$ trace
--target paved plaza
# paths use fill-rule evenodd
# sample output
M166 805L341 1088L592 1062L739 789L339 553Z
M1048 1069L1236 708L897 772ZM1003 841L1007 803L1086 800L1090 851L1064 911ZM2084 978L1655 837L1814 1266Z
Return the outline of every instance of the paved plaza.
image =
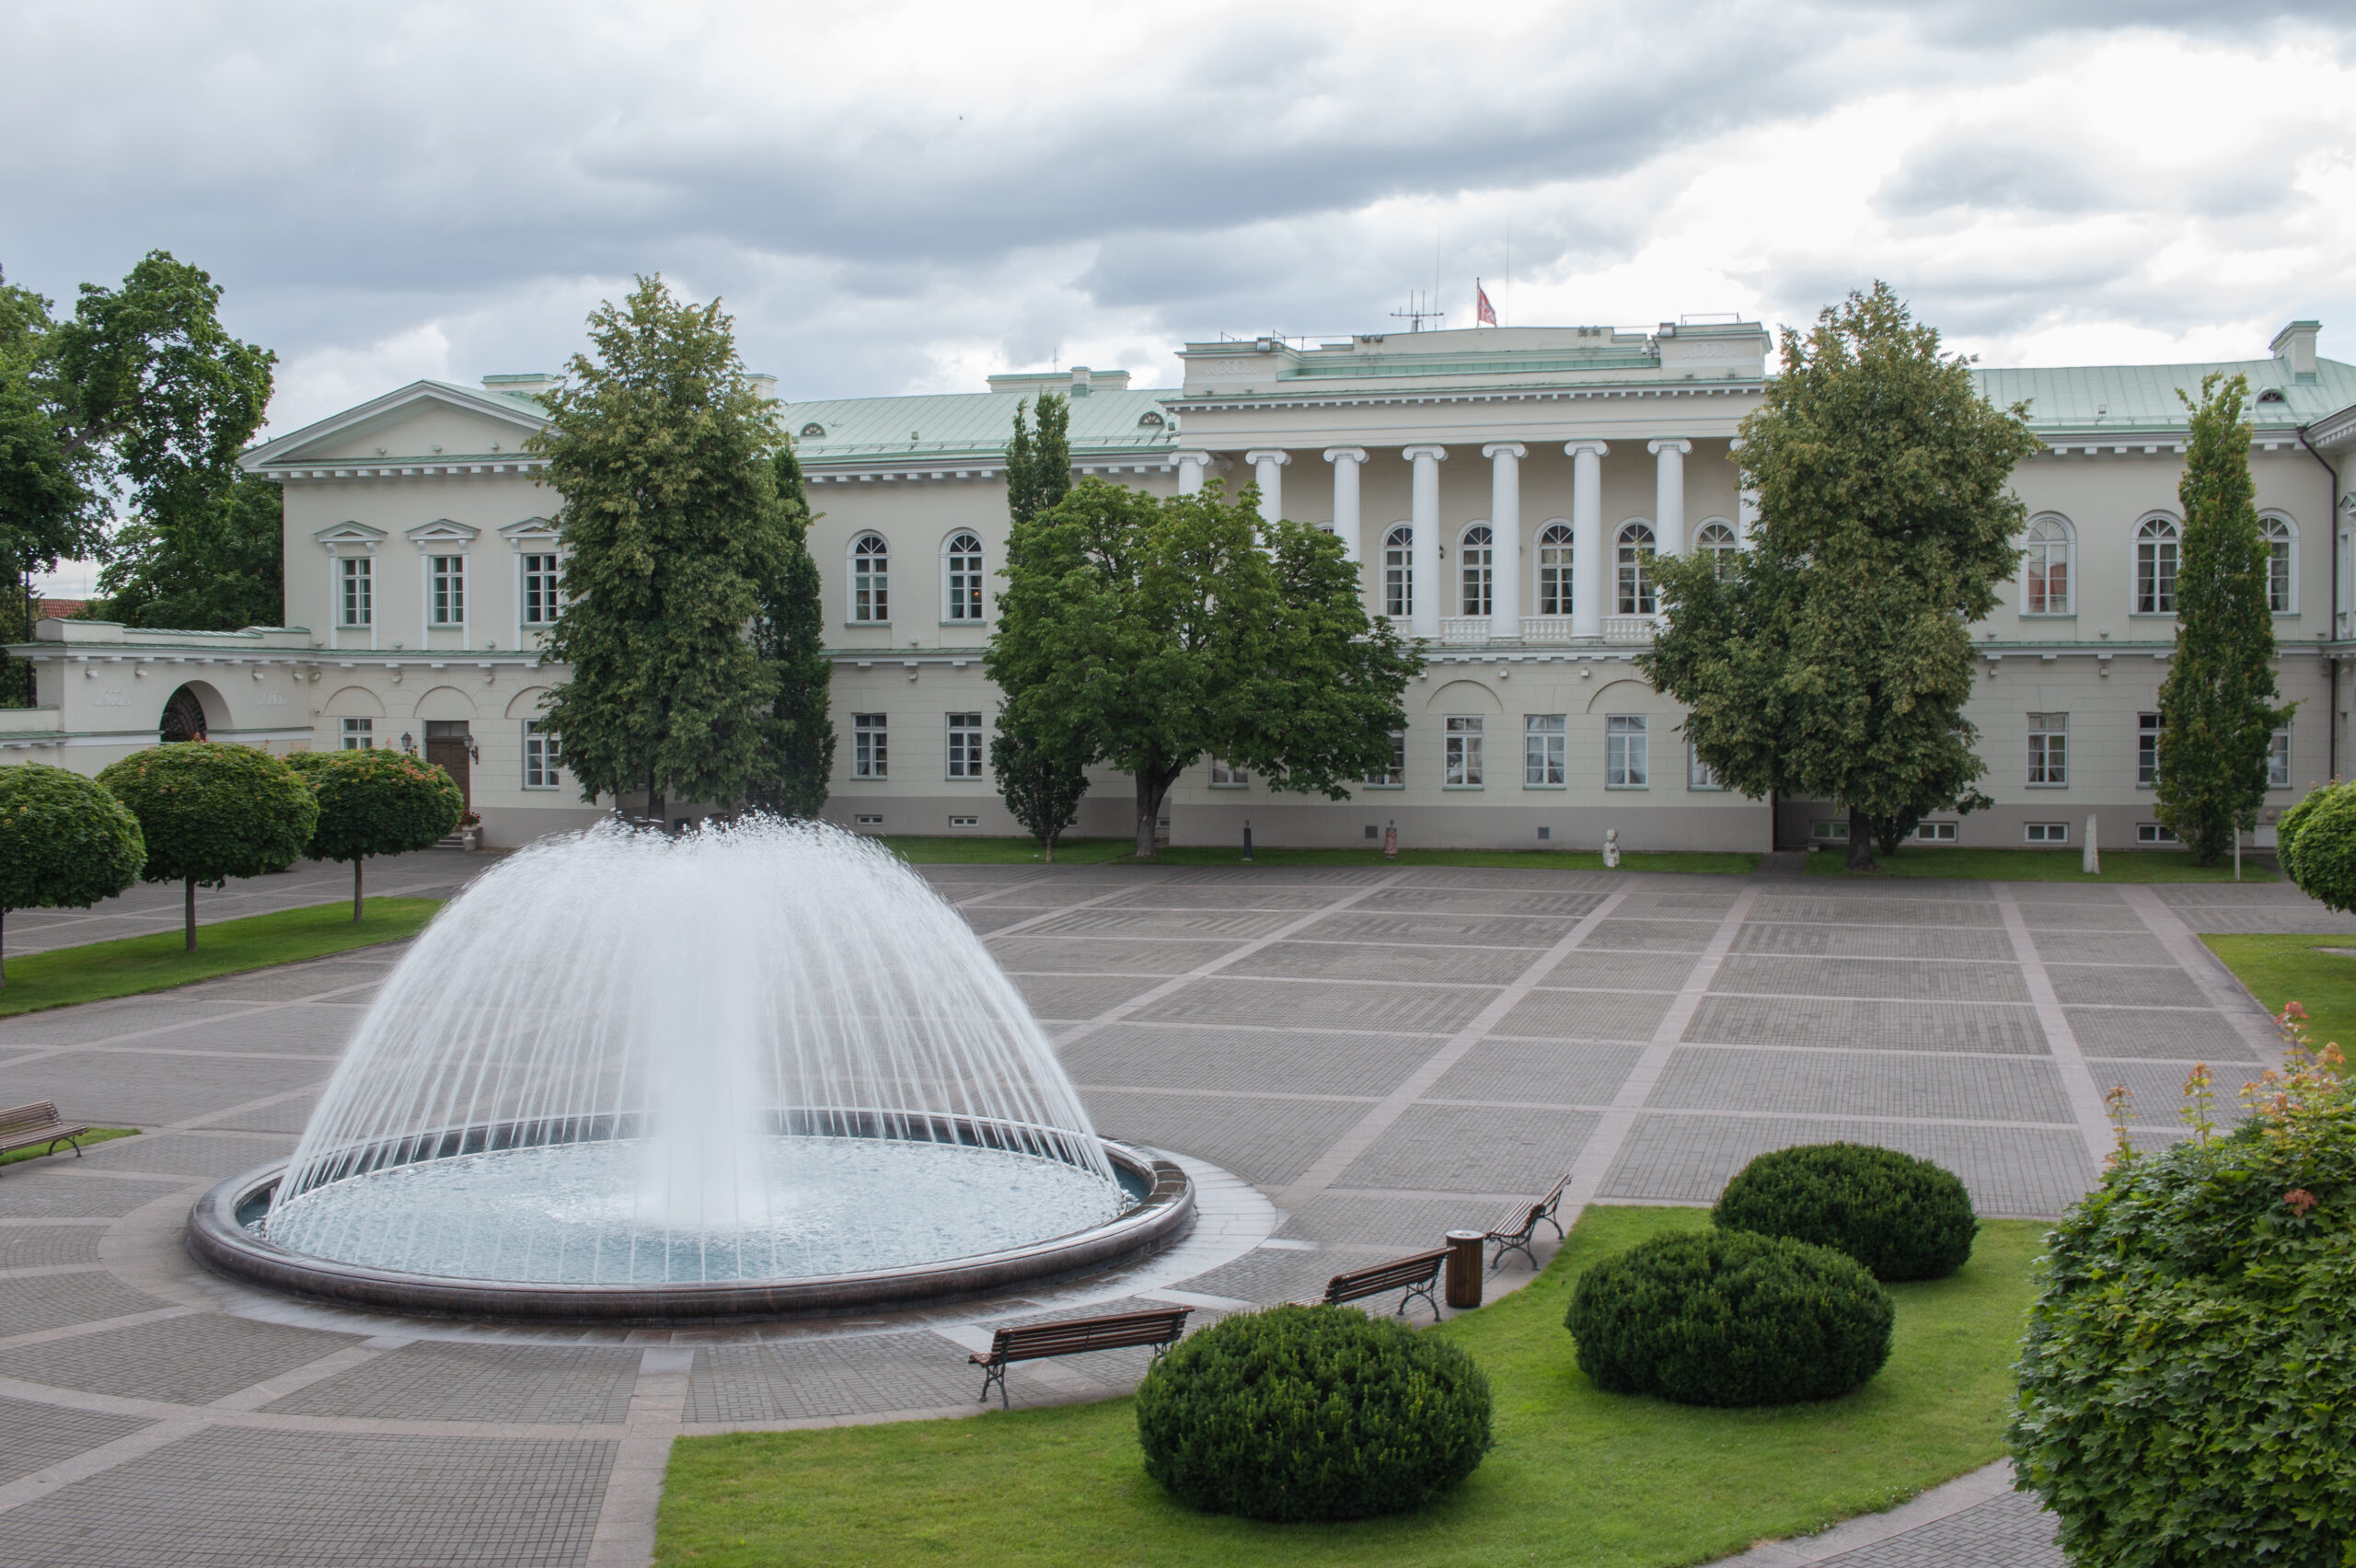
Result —
M1705 1204L1751 1155L1795 1142L1855 1138L1923 1154L1960 1172L1987 1216L2052 1216L2089 1185L2112 1138L2100 1096L2118 1082L2135 1090L2154 1142L2177 1136L2177 1087L2196 1058L2235 1085L2278 1054L2268 1021L2193 933L2356 930L2281 883L2096 886L1468 870L974 867L927 869L1027 992L1103 1134L1168 1151L1196 1175L1204 1216L1185 1242L1119 1273L1023 1295L879 1318L690 1332L521 1331L373 1316L281 1300L203 1274L179 1245L188 1205L212 1182L289 1152L334 1061L400 950L375 949L167 993L0 1020L0 1104L53 1097L71 1117L144 1129L84 1157L6 1167L0 1192L0 1562L138 1565L646 1564L663 1464L675 1435L970 1412L980 1379L964 1359L1000 1323L1133 1303L1192 1303L1196 1318L1315 1292L1329 1274L1436 1240L1570 1174L1570 1202ZM1758 1563L2058 1565L2045 1520L1985 1471L1888 1516L1751 1554ZM1008 1380L1017 1404L1103 1397L1135 1382L1141 1351L1016 1366ZM11 917L12 949L169 925L178 894L151 889L76 926ZM483 860L437 851L387 864L370 881L382 893L455 890ZM209 915L334 897L335 868L240 885Z

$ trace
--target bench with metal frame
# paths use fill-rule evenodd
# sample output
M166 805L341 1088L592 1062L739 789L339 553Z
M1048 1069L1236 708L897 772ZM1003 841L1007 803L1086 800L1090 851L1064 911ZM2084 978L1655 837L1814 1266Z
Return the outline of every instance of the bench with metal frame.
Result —
M1441 1313L1435 1293L1449 1250L1440 1248L1331 1277L1320 1305L1341 1305L1398 1290L1403 1292L1394 1315L1404 1316L1411 1301L1420 1296L1433 1310L1437 1321Z
M985 1403L994 1383L1000 1394L1003 1407L1011 1409L1004 1378L1010 1363L1107 1349L1151 1346L1157 1360L1182 1337L1192 1307L1180 1307L996 1329L990 1351L969 1355L969 1363L985 1368L985 1379L978 1402Z
M60 1117L53 1100L0 1110L0 1155L46 1144L46 1151L52 1153L57 1143L68 1143L79 1159L82 1152L78 1139L92 1130L88 1124L66 1124Z
M1545 1195L1532 1203L1517 1203L1483 1239L1496 1248L1489 1267L1495 1273L1507 1254L1517 1250L1528 1259L1534 1272L1537 1264L1532 1245L1536 1225L1545 1223L1555 1230L1558 1240L1565 1239L1557 1215L1569 1178L1565 1173Z

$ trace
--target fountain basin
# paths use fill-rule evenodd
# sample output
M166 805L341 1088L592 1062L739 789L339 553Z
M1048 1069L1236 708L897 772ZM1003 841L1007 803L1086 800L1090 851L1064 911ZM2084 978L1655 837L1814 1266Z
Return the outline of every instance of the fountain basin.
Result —
M1124 1188L1143 1196L1105 1223L1019 1245L889 1266L793 1277L709 1279L687 1283L589 1282L483 1278L412 1272L318 1256L272 1242L251 1224L267 1208L290 1162L274 1161L223 1182L209 1191L191 1212L187 1239L191 1252L208 1268L227 1277L337 1304L424 1316L616 1324L697 1324L878 1310L991 1294L1015 1285L1106 1268L1155 1251L1184 1236L1194 1217L1194 1191L1183 1169L1143 1149L1099 1140Z

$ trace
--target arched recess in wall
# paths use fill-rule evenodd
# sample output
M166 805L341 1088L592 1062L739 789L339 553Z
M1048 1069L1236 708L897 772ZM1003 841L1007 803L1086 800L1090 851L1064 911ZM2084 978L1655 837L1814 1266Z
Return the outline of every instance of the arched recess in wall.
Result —
M449 721L468 721L479 716L475 704L465 693L455 687L445 686L430 689L419 698L413 714L419 720Z
M1622 678L1602 682L1589 698L1585 709L1586 712L1654 713L1672 710L1670 705L1642 680Z
M229 708L220 691L205 681L192 681L177 687L167 698L156 724L162 744L205 740L214 732L230 728Z
M527 688L511 699L504 711L504 717L518 720L543 717L543 705L551 688L544 686Z
M1434 713L1499 715L1503 710L1497 698L1484 686L1474 681L1457 680L1441 685L1426 702L1425 711Z
M323 715L331 718L352 717L383 717L386 713L385 706L375 692L364 686L355 685L341 688L332 695L322 707Z

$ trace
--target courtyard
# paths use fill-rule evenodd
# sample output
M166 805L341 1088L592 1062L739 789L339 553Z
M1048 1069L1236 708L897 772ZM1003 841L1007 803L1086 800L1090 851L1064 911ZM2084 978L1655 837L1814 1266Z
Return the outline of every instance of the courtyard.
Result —
M375 948L158 994L0 1020L0 1104L54 1098L71 1117L142 1134L0 1173L0 1560L81 1564L647 1563L664 1463L676 1435L968 1414L979 1378L964 1361L1004 1321L1175 1302L1215 1315L1315 1293L1331 1274L1426 1246L1569 1175L1566 1216L1589 1204L1704 1205L1751 1155L1792 1143L1850 1139L1903 1148L1957 1170L1983 1216L2050 1218L2088 1187L2113 1141L2104 1091L2131 1090L2144 1143L2177 1137L2177 1087L2196 1059L2235 1086L2278 1054L2269 1023L2196 933L2356 930L2282 882L2087 885L1467 869L940 866L923 868L1023 988L1103 1134L1169 1152L1196 1177L1202 1218L1179 1246L1118 1272L1026 1294L885 1317L693 1331L528 1331L371 1316L274 1298L205 1275L178 1244L189 1204L217 1179L286 1154L398 947ZM1761 1548L1760 1563L1825 1560L1855 1568L1965 1560L2006 1568L2060 1561L2032 1505L1987 1471L1808 1549ZM1018 1408L1125 1392L1145 1363L1131 1352L1020 1365L1008 1378ZM12 951L167 926L177 896L144 889L110 907L10 921ZM387 863L371 891L446 895L485 862L435 851ZM209 916L334 896L307 871L237 886Z

